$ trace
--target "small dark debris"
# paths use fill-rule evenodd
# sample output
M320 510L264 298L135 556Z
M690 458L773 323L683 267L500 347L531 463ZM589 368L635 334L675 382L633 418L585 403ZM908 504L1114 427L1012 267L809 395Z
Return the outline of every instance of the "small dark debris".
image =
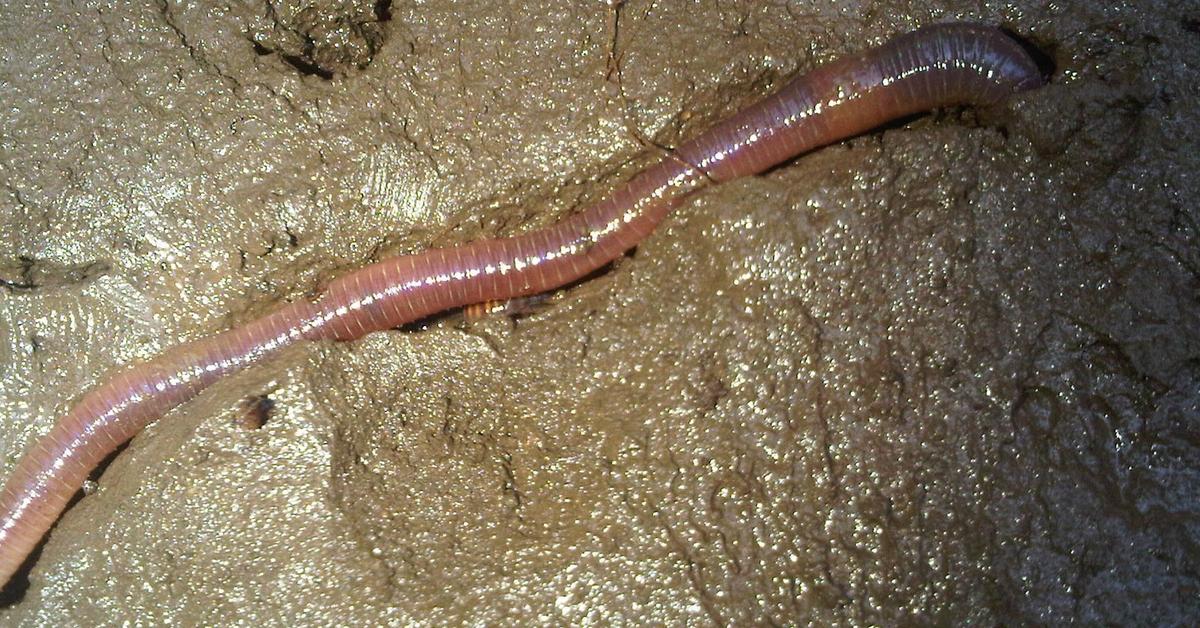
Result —
M274 409L275 401L266 395L258 395L247 399L243 403L241 412L235 424L247 430L259 430L268 422Z

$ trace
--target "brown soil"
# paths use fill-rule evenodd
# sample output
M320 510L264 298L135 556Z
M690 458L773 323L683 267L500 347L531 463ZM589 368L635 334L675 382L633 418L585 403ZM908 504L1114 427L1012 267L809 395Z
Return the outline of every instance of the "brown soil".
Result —
M223 9L164 1L111 8L0 7L0 418L1 472L85 390L119 365L238 322L380 256L535 228L600 197L665 147L758 97L796 72L930 22L964 18L1002 24L1044 50L1056 66L1051 85L994 111L939 112L810 154L768 174L705 191L608 272L560 292L531 312L466 321L450 316L350 343L307 346L219 384L135 438L56 527L0 622L30 625L150 624L585 623L1130 623L1197 624L1200 607L1200 190L1198 145L1200 14L1169 3L882 1L787 3L531 3L250 2Z

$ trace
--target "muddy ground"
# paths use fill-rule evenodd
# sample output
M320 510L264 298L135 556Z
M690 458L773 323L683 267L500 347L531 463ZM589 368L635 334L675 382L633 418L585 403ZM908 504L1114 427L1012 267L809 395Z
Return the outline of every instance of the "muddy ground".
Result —
M966 19L1002 24L1042 49L1055 66L1051 85L991 111L943 111L814 152L768 174L704 191L615 267L526 311L467 320L452 315L350 343L308 345L219 384L132 440L54 530L0 620L25 625L120 623L614 623L1133 623L1194 624L1200 620L1200 195L1198 146L1200 9L1176 3L882 1L579 3L246 2L202 7L169 1L0 10L0 470L4 471L84 391L118 366L255 316L348 270L387 255L537 228L600 197L668 147L812 66L931 22Z

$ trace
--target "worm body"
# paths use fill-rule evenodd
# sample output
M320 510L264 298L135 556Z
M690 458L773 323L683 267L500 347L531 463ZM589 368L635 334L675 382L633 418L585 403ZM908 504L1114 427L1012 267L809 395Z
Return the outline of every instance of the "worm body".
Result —
M18 462L0 496L0 584L6 583L51 526L94 467L114 449L161 416L223 376L258 362L297 341L329 339L347 340L394 327L452 307L541 293L580 278L634 246L690 194L706 185L758 173L806 151L866 131L892 119L943 106L963 104L988 105L1041 83L1040 72L1026 52L1016 42L995 28L969 24L947 24L924 28L854 57L834 61L790 82L784 88L687 142L594 206L541 230L379 261L332 282L318 300L290 303L264 317L216 335L174 347L151 361L135 364L89 392Z

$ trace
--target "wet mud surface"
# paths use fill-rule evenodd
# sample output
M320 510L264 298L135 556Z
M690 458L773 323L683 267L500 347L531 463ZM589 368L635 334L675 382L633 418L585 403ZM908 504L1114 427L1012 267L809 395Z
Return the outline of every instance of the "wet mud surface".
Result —
M912 2L512 4L327 2L207 8L170 2L0 9L0 233L0 466L4 473L80 392L119 365L252 317L378 257L536 228L602 196L657 153L807 68L933 21L972 19L1002 24L1044 50L1056 66L1051 85L992 111L941 111L812 153L765 175L705 190L609 271L557 293L530 312L465 320L451 316L350 343L309 345L220 383L134 439L55 528L0 620L13 625L144 623L647 623L1196 623L1200 618L1200 212L1197 208L1200 18L1171 3Z

